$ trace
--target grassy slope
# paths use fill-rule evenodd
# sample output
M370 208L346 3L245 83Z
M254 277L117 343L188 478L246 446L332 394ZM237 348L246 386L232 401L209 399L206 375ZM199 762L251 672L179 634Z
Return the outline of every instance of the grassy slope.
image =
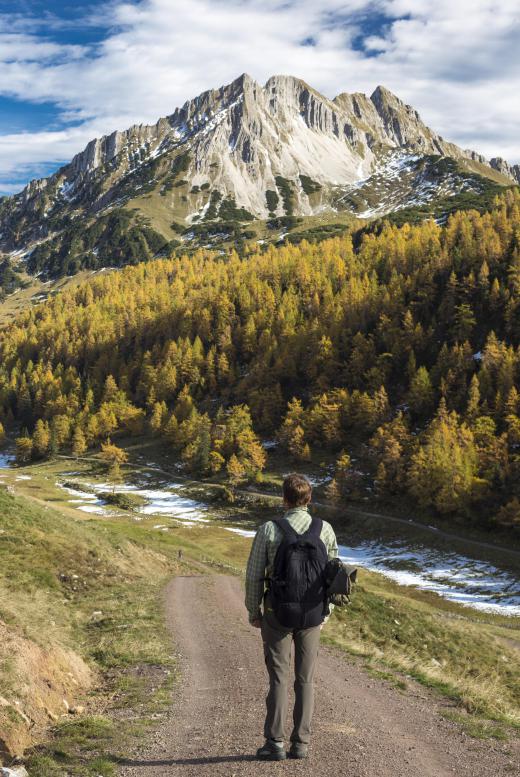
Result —
M163 626L158 594L165 580L178 570L176 543L173 538L166 544L153 532L125 521L105 524L45 507L0 489L0 623L0 698L0 727L4 755L21 753L27 746L39 741L54 720L54 743L49 754L35 752L29 762L33 775L100 774L103 747L124 749L135 728L143 727L150 711L161 705L172 668L171 650ZM135 725L122 726L102 714L106 705L123 709L134 701L150 673L157 693L146 692L146 704L140 708ZM64 700L72 707L87 706L88 716L68 715ZM103 765L103 775L108 775L113 767Z
M468 170L503 186L511 186L513 182L506 176L482 163L475 160L463 159L458 161L462 167Z
M90 518L75 509L54 485L55 477L63 463L26 468L33 480L16 481L16 469L3 477L21 496L0 490L0 562L3 573L0 583L0 625L10 637L0 645L0 695L11 703L11 707L0 707L0 730L8 732L9 743L19 749L43 736L45 725L55 720L52 738L45 748L35 751L28 762L34 774L42 776L112 774L117 757L125 753L133 738L140 735L169 699L173 665L170 645L161 623L159 591L166 579L179 570L178 549L182 546L190 558L202 560L239 575L243 569L251 541L223 531L221 527L173 527L167 532L154 530L154 517L137 523L124 515L110 519ZM469 732L481 736L505 736L508 725L519 726L520 629L517 621L475 612L444 601L432 594L398 586L376 574L363 572L352 606L330 619L323 638L362 659L370 671L404 689L412 677L451 698L445 713L461 719ZM71 704L86 705L86 715L72 716L63 708L63 696ZM17 700L22 713L37 723L32 729L13 707ZM245 515L260 516L254 502ZM55 668L50 659L58 654L63 658ZM27 664L27 655L39 659ZM150 695L151 684L158 690Z

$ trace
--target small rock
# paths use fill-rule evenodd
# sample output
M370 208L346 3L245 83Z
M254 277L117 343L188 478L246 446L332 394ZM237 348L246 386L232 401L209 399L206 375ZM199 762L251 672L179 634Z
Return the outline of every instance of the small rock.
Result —
M29 777L26 768L22 766L14 769L4 767L0 767L0 773L1 777Z
M436 667L441 667L441 664L437 659L433 658L430 661L431 665L435 666Z
M84 714L85 710L84 706L78 705L69 708L69 713L73 715L79 715Z

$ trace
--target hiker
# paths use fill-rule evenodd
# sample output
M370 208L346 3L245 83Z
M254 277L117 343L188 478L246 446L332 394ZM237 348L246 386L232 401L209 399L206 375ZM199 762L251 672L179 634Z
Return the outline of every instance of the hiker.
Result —
M246 570L246 605L251 625L261 629L265 658L270 684L266 700L267 711L264 728L265 744L257 750L259 760L284 760L287 755L284 745L285 725L288 702L287 694L290 665L291 643L295 645L295 701L289 758L307 758L314 701L313 679L320 638L320 630L331 611L326 599L323 575L328 560L338 556L336 536L330 524L310 515L308 509L313 489L307 478L298 474L290 474L283 481L283 496L285 511L283 518L266 522L258 529L253 542Z

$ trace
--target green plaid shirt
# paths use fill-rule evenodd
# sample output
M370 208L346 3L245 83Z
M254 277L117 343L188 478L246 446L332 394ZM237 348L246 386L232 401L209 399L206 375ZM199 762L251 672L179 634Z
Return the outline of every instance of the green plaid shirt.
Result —
M274 521L268 521L259 528L254 538L246 569L245 594L245 603L251 622L261 617L261 606L265 589L265 578L272 574L275 556L283 536L282 531L276 525ZM312 519L306 507L297 507L286 511L285 517L297 533L301 534L309 528ZM332 526L324 521L320 537L327 549L329 559L336 558L338 554L337 540Z

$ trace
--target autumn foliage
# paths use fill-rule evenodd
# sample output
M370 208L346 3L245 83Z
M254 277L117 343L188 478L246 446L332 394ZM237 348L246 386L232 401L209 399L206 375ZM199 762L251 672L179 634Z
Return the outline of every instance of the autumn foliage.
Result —
M120 433L157 435L170 445L189 470L207 473L226 471L234 481L255 476L266 465L260 435L275 436L295 461L307 461L319 448L334 452L340 462L333 489L340 498L358 488L356 470L345 457L353 444L365 446L364 468L371 473L377 494L405 495L442 513L494 514L509 527L519 521L520 475L520 194L512 189L497 200L491 213L458 212L442 227L431 220L398 228L385 222L380 229L331 239L322 243L266 248L241 258L234 252L218 256L202 250L191 256L149 262L99 276L28 311L0 333L0 417L5 427L26 428L18 444L20 458L41 457L56 449L73 448L76 456Z

